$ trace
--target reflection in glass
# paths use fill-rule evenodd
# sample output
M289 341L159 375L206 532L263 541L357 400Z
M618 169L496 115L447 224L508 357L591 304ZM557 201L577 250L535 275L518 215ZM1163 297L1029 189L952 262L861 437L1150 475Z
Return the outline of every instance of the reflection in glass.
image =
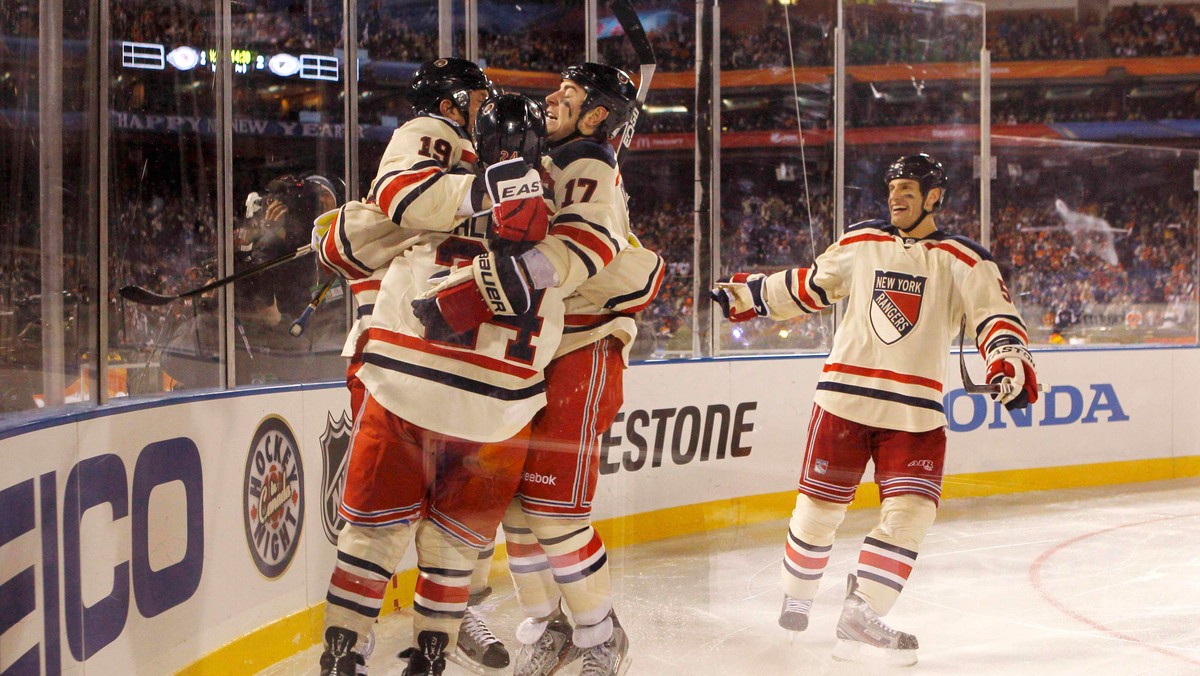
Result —
M159 3L131 0L111 3L111 31L114 45L108 54L111 82L107 104L111 122L108 176L110 348L129 370L129 394L136 395L180 389L217 387L221 384L220 342L222 335L215 294L153 308L120 299L115 290L125 285L138 285L162 293L177 293L203 284L217 277L217 187L219 179L213 123L216 113L213 60L217 21L212 6L185 2ZM189 47L196 52L194 61L183 56ZM172 53L174 65L165 59Z
M265 0L242 3L232 18L234 51L243 50L244 70L235 69L234 100L233 176L235 271L283 256L310 242L313 219L341 203L344 195L344 130L342 46L342 3L331 0L283 5ZM299 337L289 331L325 280L318 270L315 256L308 255L235 283L235 369L237 385L336 379L345 369L340 354L346 327L345 299L340 286L321 305ZM267 54L295 56L298 71L288 78L279 74L280 60ZM268 68L258 68L265 57Z

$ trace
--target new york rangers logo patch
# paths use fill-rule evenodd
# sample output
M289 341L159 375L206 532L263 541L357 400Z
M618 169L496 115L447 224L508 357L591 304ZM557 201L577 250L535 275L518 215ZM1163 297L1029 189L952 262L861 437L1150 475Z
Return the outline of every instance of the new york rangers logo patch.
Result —
M342 497L348 462L349 443L353 424L347 413L343 412L338 420L334 420L331 413L327 415L326 428L320 439L323 462L321 497L323 531L330 543L336 545L339 531L345 522L338 512Z
M923 296L926 286L927 277L910 275L896 272L876 270L870 313L872 327L880 340L886 344L893 344L910 333L919 319Z

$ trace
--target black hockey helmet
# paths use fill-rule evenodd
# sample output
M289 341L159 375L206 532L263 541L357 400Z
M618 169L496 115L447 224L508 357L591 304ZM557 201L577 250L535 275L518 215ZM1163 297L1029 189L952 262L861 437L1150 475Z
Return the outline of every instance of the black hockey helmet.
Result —
M580 117L599 106L605 107L610 113L597 130L596 135L604 140L614 137L631 118L636 105L637 89L628 73L612 66L590 62L569 66L561 75L562 79L574 82L585 90L587 96L580 110Z
M546 124L545 112L541 104L532 98L520 94L510 93L489 98L481 107L477 115L473 132L473 139L480 164L487 166L519 156L536 167L545 150Z
M414 109L418 112L439 114L439 102L443 99L449 99L464 118L469 118L470 91L482 89L492 91L493 85L477 64L468 60L456 58L441 58L424 63L412 78L410 100Z
M285 174L270 181L266 187L266 197L281 202L299 218L308 219L337 206L343 201L344 185L339 178L330 179L318 174Z
M915 180L919 183L922 194L927 195L932 188L940 188L942 192L937 203L934 208L938 208L944 203L948 181L942 164L927 154L921 153L901 157L893 162L885 172L885 184L889 184L896 179L908 179Z

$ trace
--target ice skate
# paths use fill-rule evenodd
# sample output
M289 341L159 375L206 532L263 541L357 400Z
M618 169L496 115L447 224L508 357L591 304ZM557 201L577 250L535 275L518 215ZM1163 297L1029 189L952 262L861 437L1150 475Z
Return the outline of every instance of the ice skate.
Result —
M852 574L848 576L848 589L842 613L838 623L836 633L839 640L833 654L834 659L844 661L860 661L864 658L882 658L890 664L897 666L913 666L917 661L918 640L913 635L895 630L885 624L864 599L856 594L858 586L856 577Z
M517 630L518 645L514 668L514 676L549 676L579 657L579 652L572 642L572 629L561 610L557 610L549 620L544 622L544 628L540 635L536 635L537 625L543 623L530 618L523 621Z
M781 627L790 631L797 632L803 631L807 628L812 603L812 599L806 600L796 599L786 595L785 596L778 622Z
M370 658L376 643L374 632L372 628L355 657L356 672L356 676L367 676L368 672L367 666L367 662Z
M418 634L416 647L407 649L401 653L399 657L407 657L408 663L401 676L440 676L445 668L445 653L448 646L448 634L444 632L432 631L422 631Z
M580 676L619 676L625 673L632 660L628 657L629 641L615 614L609 614L613 627L612 634L608 640L601 644L584 649L579 649L582 656L582 665Z
M459 630L456 649L447 656L449 660L477 674L485 674L505 669L510 664L510 657L505 645L490 631L477 607L468 607Z
M319 662L321 676L357 676L357 665L361 655L353 649L357 640L356 633L348 629L334 626L327 628L324 637L324 649Z

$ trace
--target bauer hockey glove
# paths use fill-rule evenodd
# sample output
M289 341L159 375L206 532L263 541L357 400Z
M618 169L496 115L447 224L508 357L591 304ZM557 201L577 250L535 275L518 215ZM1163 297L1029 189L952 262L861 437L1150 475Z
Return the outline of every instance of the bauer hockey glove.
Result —
M721 306L725 318L733 322L742 322L758 317L764 317L770 313L764 294L766 275L759 273L744 273L740 272L727 279L718 280L716 287L710 291L710 298Z
M502 256L493 252L476 257L471 264L453 272L445 280L422 295L412 302L414 314L427 330L437 330L447 325L453 334L460 334L477 328L497 315L510 316L522 314L530 309L534 287L522 257Z
M524 242L539 242L546 236L549 225L549 211L544 200L541 177L537 170L520 157L490 165L486 170L485 177L488 193L492 202L492 223L490 235L501 240Z
M1035 368L1031 355L1024 346L1014 342L993 346L987 356L986 367L987 382L1002 385L1002 392L992 395L994 400L998 400L1009 410L1022 409L1038 400L1038 387Z

